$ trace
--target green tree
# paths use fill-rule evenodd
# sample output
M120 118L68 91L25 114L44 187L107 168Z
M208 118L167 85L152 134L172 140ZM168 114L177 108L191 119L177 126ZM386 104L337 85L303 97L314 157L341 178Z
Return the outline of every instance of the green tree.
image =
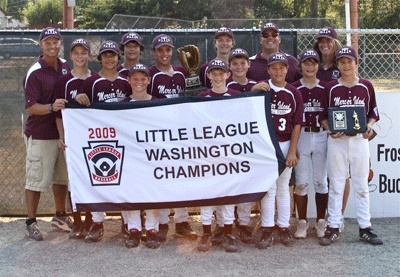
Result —
M29 1L27 6L22 10L22 14L25 18L29 26L41 27L50 26L54 26L61 22L63 16L62 7L63 1L45 0L32 0L34 1Z

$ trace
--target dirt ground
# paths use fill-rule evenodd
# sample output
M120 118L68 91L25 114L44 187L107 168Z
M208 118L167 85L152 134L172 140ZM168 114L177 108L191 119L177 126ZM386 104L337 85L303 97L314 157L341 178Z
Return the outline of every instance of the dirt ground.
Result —
M400 276L400 239L400 218L389 218L373 219L372 223L376 232L385 241L383 246L372 246L358 240L358 227L355 219L346 219L345 229L339 241L330 246L323 247L318 244L314 231L310 230L307 239L297 240L291 248L278 243L265 250L256 249L254 245L238 244L240 250L236 253L227 253L219 246L213 246L209 252L203 253L196 250L198 241L192 241L174 236L174 224L171 223L167 242L163 243L159 249L149 249L142 245L137 248L129 249L124 246L125 239L120 231L120 217L107 217L105 224L105 235L102 241L90 245L80 240L72 240L68 238L68 233L55 231L50 225L50 217L39 218L38 223L45 236L44 241L38 242L30 240L26 237L24 219L20 218L0 217L0 276L164 276L330 276ZM201 234L201 224L198 216L190 216L191 224L197 232ZM253 227L257 225L259 215L253 215ZM255 238L260 237L256 227ZM315 222L311 219L311 225Z

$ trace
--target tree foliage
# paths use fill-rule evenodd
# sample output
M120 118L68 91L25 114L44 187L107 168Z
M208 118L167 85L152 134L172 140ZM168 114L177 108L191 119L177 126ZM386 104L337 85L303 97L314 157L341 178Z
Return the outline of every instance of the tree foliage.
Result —
M63 13L62 7L63 3L62 1L46 0L32 0L34 1L29 1L27 6L22 10L22 14L30 26L42 27L49 26L54 26L62 21Z

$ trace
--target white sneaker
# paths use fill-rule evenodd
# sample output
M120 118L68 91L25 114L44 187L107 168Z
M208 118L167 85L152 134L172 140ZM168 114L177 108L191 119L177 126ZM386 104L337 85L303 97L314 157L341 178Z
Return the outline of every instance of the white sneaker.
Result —
M314 226L316 233L317 237L320 238L324 237L325 233L326 225L326 221L323 219L319 219L316 223L315 221L315 226Z
M298 239L302 239L306 238L307 234L307 229L308 231L309 226L308 222L306 220L302 219L301 221L300 219L297 225L297 229L294 236Z
M344 230L344 216L342 216L341 221L341 223L339 229L339 233L342 233Z

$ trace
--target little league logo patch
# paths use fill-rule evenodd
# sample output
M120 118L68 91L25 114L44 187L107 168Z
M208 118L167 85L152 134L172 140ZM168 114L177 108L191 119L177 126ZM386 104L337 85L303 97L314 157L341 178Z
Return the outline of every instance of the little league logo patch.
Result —
M118 141L92 141L88 143L90 147L84 147L83 150L92 186L97 186L120 185L120 182L122 170L125 146L118 146Z

